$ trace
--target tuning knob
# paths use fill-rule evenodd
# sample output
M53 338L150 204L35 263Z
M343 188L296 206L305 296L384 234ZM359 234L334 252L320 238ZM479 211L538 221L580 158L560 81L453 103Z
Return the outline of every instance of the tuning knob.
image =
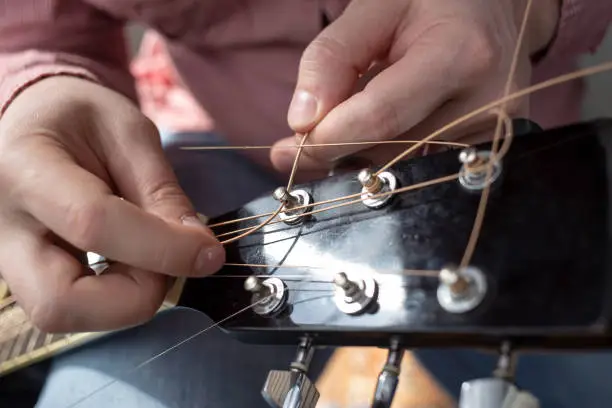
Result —
M402 359L405 351L400 347L398 342L393 340L389 349L389 350L386 362L378 378L373 400L372 408L391 408L396 391L398 385Z
M315 408L319 397L319 393L315 386L305 374L297 371L285 371L275 370L270 372L263 389L262 394L271 407L278 408Z
M466 382L462 384L459 404L459 408L539 408L539 401L531 394L525 391L519 390L513 383L515 367L515 357L510 343L504 342L500 350L500 354L497 365L492 378L484 378Z
M272 408L315 408L320 395L314 383L306 376L313 354L312 342L308 339L303 339L298 348L297 355L291 366L290 370L274 370L269 372L267 379L262 390L262 396Z
M539 408L539 402L534 396L527 392L519 390L511 383L500 378L484 378L466 382L462 385L459 408Z

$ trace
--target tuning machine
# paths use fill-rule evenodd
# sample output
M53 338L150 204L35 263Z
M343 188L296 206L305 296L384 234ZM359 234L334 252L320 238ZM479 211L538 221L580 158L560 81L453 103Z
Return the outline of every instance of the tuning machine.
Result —
M400 347L399 342L394 338L391 343L385 364L378 377L373 400L372 408L390 408L392 404L399 381L399 377L401 368L401 364L405 351L404 349Z
M502 170L502 166L501 161L497 159L493 153L489 151L479 151L472 147L470 147L461 151L459 155L459 160L462 164L459 174L459 182L465 188L471 191L479 191L494 183L500 177Z
M288 290L285 284L281 279L272 277L264 280L255 276L249 276L244 283L244 289L252 294L251 302L253 305L253 311L259 315L264 316L273 316L283 311L287 304L288 294Z
M488 287L486 278L483 272L478 268L471 266L461 268L453 266L447 266L440 271L439 278L440 282L438 287L437 294L438 301L441 307L445 310L452 313L464 313L472 310L478 306L483 300L487 292Z
M378 295L378 285L376 281L373 277L364 277L360 279L350 279L345 272L339 272L334 277L334 284L336 288L334 300L339 310L350 315L355 315L363 312L367 310L376 302Z
M515 357L508 342L502 345L502 346L497 366L491 378L483 378L465 382L462 384L459 402L459 408L539 408L540 404L536 397L526 391L518 389L513 383L515 367Z
M314 349L310 338L303 338L300 343L294 361L291 363L290 370L274 370L270 371L262 390L262 396L272 408L315 408L320 395L314 383L306 376L314 353Z
M296 225L302 223L305 219L307 214L311 209L313 201L311 196L306 190L294 190L290 192L284 187L278 187L273 194L274 199L284 205L283 211L278 215L287 225Z
M357 177L362 187L361 194L361 198L365 206L374 209L378 209L390 202L393 197L393 193L398 187L398 181L395 175L389 171L382 172L377 175L371 169L367 168L360 171Z

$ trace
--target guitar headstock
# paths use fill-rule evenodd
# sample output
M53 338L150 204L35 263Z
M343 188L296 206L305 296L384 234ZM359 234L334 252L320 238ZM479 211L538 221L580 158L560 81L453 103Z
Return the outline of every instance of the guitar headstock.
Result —
M396 340L404 347L443 346L495 347L508 339L517 347L601 347L609 345L610 289L608 250L609 185L607 173L608 160L601 138L612 137L612 122L602 121L516 136L511 149L500 164L499 175L492 184L480 236L468 266L450 270L447 266L461 263L480 203L481 191L468 188L456 177L462 168L459 149L403 161L388 169L388 181L398 189L430 182L426 187L359 202L365 175L355 171L294 187L314 206L301 210L312 214L286 222L278 219L253 234L227 245L227 264L215 277L188 280L179 303L200 310L218 322L276 291L264 302L220 323L220 328L248 343L297 344L305 335L318 345L387 347ZM210 222L216 224L236 219L248 219L214 228L217 235L228 238L263 221L278 208L281 191L250 202L238 210ZM346 201L358 201L352 205L338 206ZM482 145L477 151L486 151L490 146Z

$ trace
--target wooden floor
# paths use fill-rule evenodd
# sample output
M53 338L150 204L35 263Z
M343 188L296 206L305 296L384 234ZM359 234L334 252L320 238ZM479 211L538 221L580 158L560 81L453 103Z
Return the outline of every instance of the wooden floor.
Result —
M387 354L386 350L375 348L344 348L335 353L325 372L318 382L317 386L321 394L317 408L369 408L379 373L384 364ZM407 353L403 360L399 385L392 408L451 408L455 406L452 400L436 383L411 354Z

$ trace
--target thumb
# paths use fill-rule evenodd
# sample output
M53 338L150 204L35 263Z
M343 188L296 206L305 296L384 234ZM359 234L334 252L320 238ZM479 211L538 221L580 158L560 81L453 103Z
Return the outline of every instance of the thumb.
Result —
M297 133L304 133L309 131L333 108L352 95L361 76L366 73L378 56L387 51L395 30L394 21L398 19L397 12L392 11L393 7L382 7L376 2L365 0L358 0L351 3L340 17L317 36L304 51L300 63L296 88L289 108L288 117L289 126Z

